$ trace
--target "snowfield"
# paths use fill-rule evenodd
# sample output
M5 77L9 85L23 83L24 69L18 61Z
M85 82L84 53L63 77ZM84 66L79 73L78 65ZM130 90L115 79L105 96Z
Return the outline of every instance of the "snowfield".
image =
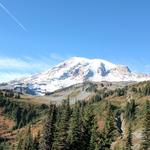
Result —
M105 60L99 59L90 59L78 57L73 57L63 62L44 72L24 78L16 80L14 80L8 83L12 87L19 90L25 89L30 91L37 95L43 95L47 92L52 92L56 90L70 86L75 84L82 83L85 81L93 81L97 82L106 81L113 82L128 81L137 81L137 82L141 81L150 80L150 75L144 74L140 74L132 72L127 66L114 64Z

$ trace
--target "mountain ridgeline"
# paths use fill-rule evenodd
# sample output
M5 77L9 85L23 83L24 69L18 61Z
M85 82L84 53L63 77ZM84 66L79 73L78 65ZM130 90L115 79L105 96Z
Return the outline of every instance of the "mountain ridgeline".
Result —
M26 93L34 95L45 95L45 93L51 92L68 87L72 85L73 85L86 82L86 81L97 82L107 81L108 82L126 82L141 81L150 80L150 75L144 74L135 73L130 70L128 66L122 65L117 65L102 59L90 59L78 57L73 57L59 64L44 72L34 75L20 79L12 81L7 84L2 84L0 87L1 88L13 89L17 91L22 93Z

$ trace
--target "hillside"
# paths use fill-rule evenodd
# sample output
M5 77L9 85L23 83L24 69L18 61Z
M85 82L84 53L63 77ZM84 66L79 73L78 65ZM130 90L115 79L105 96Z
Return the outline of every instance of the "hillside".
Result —
M131 149L140 150L141 140L143 130L145 114L145 108L146 100L150 100L150 82L133 83L122 85L115 84L111 85L105 82L102 84L90 83L80 84L61 90L51 93L45 97L33 97L26 95L20 95L19 99L5 97L1 96L0 105L1 111L0 116L1 124L0 133L1 141L1 145L4 145L5 149L7 149L13 145L14 149L17 146L18 136L23 136L22 132L26 133L29 124L31 124L31 130L35 138L40 130L43 134L43 120L47 113L48 108L43 102L47 99L46 103L48 106L51 98L57 97L70 100L71 104L72 114L76 110L76 106L79 110L82 105L78 106L74 105L76 98L76 103L78 104L77 100L82 100L84 113L86 113L82 115L94 115L99 132L102 133L104 128L105 128L106 118L108 118L109 109L113 110L112 111L112 116L114 116L114 125L116 129L115 134L111 143L111 149L123 149L128 134L128 130L130 123L132 127L132 141L133 147ZM86 91L87 95L83 97L80 91ZM31 116L26 121L22 118L25 116ZM56 106L61 108L63 113L63 106L59 105ZM22 115L19 117L17 114L18 110ZM89 125L91 124L91 121L89 121ZM25 114L26 111L29 115ZM60 104L60 101L59 102L56 104ZM52 101L55 102L56 99ZM89 131L91 127L89 126ZM35 100L39 99L39 101ZM23 119L22 121L19 119ZM4 129L5 123L6 125Z

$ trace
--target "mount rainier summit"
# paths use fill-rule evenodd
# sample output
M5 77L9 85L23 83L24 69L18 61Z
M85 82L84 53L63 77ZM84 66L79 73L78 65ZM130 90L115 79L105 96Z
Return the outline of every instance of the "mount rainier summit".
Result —
M120 81L126 82L135 81L139 82L141 81L150 80L150 75L144 74L140 74L132 72L127 66L114 64L105 60L99 59L90 59L78 57L73 57L59 64L44 72L34 75L20 79L14 80L8 83L9 87L13 88L14 89L26 89L36 95L43 95L47 92L52 92L56 90L70 86L75 84L82 83L86 81L100 82L104 81L111 82L122 82Z

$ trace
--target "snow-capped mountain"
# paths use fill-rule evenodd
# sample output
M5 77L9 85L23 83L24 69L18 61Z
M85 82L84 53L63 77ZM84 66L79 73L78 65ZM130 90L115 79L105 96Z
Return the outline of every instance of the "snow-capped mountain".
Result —
M35 94L43 94L46 92L53 92L53 91L79 83L81 83L85 81L93 81L97 82L106 81L112 82L127 81L139 81L150 80L150 75L133 73L127 66L114 64L105 60L97 59L90 59L78 57L73 57L63 62L44 72L21 79L12 81L9 84L13 86L13 88L17 89L18 88L25 88L31 92Z

